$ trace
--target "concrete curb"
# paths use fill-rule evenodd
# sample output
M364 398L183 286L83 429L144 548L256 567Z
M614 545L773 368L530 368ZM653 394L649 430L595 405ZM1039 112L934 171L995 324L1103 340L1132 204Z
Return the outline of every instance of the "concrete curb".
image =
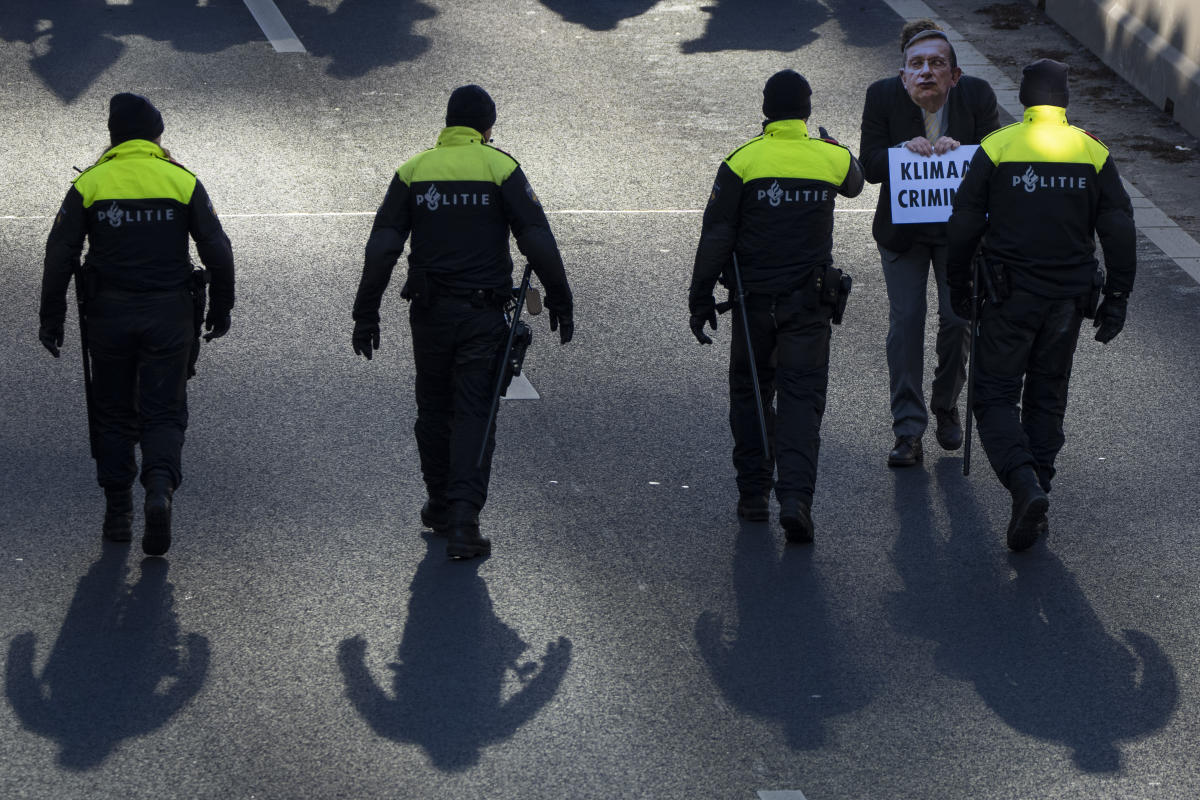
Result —
M954 46L958 62L966 73L987 80L995 92L999 105L1015 119L1020 120L1025 110L1018 99L1019 87L968 41L943 20L922 0L883 0L888 6L906 21L925 18L934 19L943 29ZM1147 238L1196 282L1200 284L1200 245L1174 221L1158 208L1129 181L1123 181L1131 198L1136 226Z
M1182 127L1194 135L1200 136L1200 68L1195 59L1200 57L1193 36L1190 46L1184 42L1188 25L1200 24L1200 13L1192 0L1157 0L1153 3L1136 0L1027 0L1070 33L1123 78L1161 109L1167 110ZM1151 26L1164 30L1183 30L1177 41L1191 52L1182 52Z

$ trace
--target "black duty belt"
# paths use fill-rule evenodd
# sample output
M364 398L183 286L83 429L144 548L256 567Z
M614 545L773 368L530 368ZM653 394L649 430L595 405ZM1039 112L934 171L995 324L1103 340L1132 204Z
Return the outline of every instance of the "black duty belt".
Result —
M501 307L505 301L504 293L493 289L483 289L455 288L443 286L438 286L431 292L435 301L442 298L450 298L468 303L476 308L495 307Z

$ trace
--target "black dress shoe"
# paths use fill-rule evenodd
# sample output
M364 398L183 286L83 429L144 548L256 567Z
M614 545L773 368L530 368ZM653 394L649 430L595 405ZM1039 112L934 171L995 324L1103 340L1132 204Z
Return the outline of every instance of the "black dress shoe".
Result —
M921 438L917 436L899 436L896 440L895 446L888 455L888 467L900 467L913 466L922 460L923 452Z
M784 528L787 541L795 543L808 543L813 541L814 533L814 528L811 518L810 505L794 497L780 499L780 524Z
M739 518L755 522L767 521L769 517L769 511L768 496L764 493L742 492L739 497L737 512Z
M963 444L963 431L957 407L949 410L934 410L936 421L936 440L943 449L949 451L958 450Z

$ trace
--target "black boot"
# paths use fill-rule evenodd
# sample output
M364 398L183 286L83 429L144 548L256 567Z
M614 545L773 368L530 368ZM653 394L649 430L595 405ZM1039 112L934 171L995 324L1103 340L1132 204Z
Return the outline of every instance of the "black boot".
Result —
M738 517L748 521L761 522L769 519L769 507L767 494L760 492L740 492L737 508Z
M814 528L811 518L810 504L796 497L786 497L780 499L780 524L784 528L787 541L797 543L808 543L813 541L814 535Z
M128 487L122 488L105 488L106 506L103 528L103 537L113 542L129 542L132 537L132 528L133 506L132 490Z
M1014 551L1023 551L1033 545L1044 528L1040 523L1044 520L1049 506L1048 498L1039 483L1037 474L1031 466L1024 466L1009 474L1008 487L1012 496L1012 515L1007 532L1007 546Z
M142 541L142 548L145 554L152 556L163 556L168 550L171 543L171 518L173 487L170 476L164 473L154 472L146 477L146 494L144 507L145 519L145 529Z
M449 523L447 553L449 557L466 559L490 554L490 541L479 533L478 517L479 510L473 504L463 501L452 501L449 506Z
M439 536L446 536L450 528L449 505L444 499L430 496L420 510L420 517L422 524Z

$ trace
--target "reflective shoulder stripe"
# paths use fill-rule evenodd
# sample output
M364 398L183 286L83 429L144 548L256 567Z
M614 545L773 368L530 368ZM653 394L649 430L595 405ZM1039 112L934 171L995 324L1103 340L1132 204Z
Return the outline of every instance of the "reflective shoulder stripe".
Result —
M742 177L738 169L739 155L748 148L763 140L764 136L761 135L748 141L730 153L724 160L731 170L740 177Z
M174 200L186 206L190 201L196 184L196 177L186 169L165 159L154 157L142 157L128 158L116 157L100 162L77 177L73 184L83 199L85 209L96 202L108 200L134 200L161 199Z
M761 137L748 143L725 159L732 170L746 183L756 179L769 178L792 178L826 182L834 186L840 186L846 177L850 162L850 152L845 148L816 139L778 139Z
M983 137L980 146L987 154L993 163L999 163L997 154L1002 147L1003 142L1012 135L1014 129L1023 123L1017 122L1000 128Z
M1080 133L1087 137L1083 140L1092 155L1091 162L1098 172L1102 169L1104 164L1109 156L1109 150L1106 145L1090 132L1083 129L1071 125L1071 129Z
M1071 126L1022 123L1017 123L1001 129L984 138L981 146L995 165L1007 162L1032 163L1059 163L1090 164L1099 172L1108 156L1107 148L1080 129Z
M438 147L423 151L407 161L397 169L397 176L409 186L416 182L439 181L478 181L500 185L515 171L518 165L515 159L498 149L483 144L473 144L443 147Z

